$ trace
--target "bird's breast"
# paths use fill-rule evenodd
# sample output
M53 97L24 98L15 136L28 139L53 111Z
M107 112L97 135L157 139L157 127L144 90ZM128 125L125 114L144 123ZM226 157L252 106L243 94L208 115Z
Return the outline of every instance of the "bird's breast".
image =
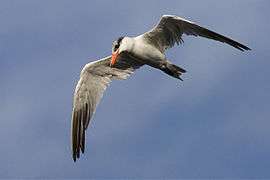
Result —
M165 59L165 55L159 51L156 47L148 43L144 40L141 38L137 38L139 39L136 39L132 50L131 52L137 57L144 60L156 60L158 61L163 60Z

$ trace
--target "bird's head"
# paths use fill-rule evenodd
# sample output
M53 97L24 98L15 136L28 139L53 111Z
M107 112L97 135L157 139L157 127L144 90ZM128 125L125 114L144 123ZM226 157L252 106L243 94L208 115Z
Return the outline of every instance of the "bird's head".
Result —
M115 41L113 42L112 47L112 54L110 66L114 65L116 63L117 59L117 58L121 52L123 52L127 50L127 44L126 46L127 37L120 37Z

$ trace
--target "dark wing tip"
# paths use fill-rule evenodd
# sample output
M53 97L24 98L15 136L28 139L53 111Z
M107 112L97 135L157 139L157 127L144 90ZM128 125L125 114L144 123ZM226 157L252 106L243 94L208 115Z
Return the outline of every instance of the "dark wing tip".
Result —
M190 35L197 35L211 39L216 40L221 42L226 43L241 51L250 50L251 50L250 48L230 38L220 34L196 24L188 23L188 30L186 30L185 34Z
M74 110L73 115L72 135L72 157L74 162L76 162L76 160L80 158L80 153L84 154L85 150L85 136L87 117L89 120L89 109L88 111L89 106L87 105L85 105L82 109L78 110Z
M214 31L213 34L217 40L223 41L224 42L243 52L244 51L252 50L250 48L232 39L216 33Z
M252 49L246 46L242 47L244 50L249 51L247 50L252 50Z
M216 33L214 32L213 31L214 36L216 36L218 40L220 37L220 41L222 41L232 46L237 49L238 49L243 52L244 51L252 50L250 48L232 39Z
M236 48L244 52L245 51L252 50L250 48L242 44L232 40L232 42L233 43L229 44Z
M76 162L77 145L77 122L78 124L77 120L77 116L78 114L73 108L72 119L72 138L71 136L72 140L72 153L73 161Z

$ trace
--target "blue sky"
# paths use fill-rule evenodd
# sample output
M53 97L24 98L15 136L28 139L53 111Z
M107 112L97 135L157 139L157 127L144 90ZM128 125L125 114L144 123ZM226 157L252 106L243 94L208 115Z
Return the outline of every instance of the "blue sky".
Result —
M185 1L178 0L166 1L93 1L49 0L45 1L31 0L1 0L0 5L0 81L1 85L0 92L0 139L1 147L0 178L37 178L147 178L270 178L270 134L269 107L270 103L269 52L269 8L270 2L266 0L235 0L219 1L213 0L197 1L193 0ZM189 19L250 46L252 51L243 53L223 44L201 38L186 37L184 46L172 48L167 53L168 59L189 71L183 76L184 82L179 81L149 67L140 68L128 81L114 81L106 91L87 133L87 146L85 155L77 162L73 163L70 150L70 122L73 92L81 69L87 62L101 58L110 54L112 41L123 35L135 36L149 30L163 14L175 14Z

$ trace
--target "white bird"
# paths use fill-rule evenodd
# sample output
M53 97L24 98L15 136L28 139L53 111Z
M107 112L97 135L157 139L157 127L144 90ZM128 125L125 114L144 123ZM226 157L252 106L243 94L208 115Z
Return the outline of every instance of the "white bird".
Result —
M113 42L112 49L112 56L109 56L97 61L86 64L81 73L80 78L75 90L73 103L72 122L72 146L73 160L76 161L76 159L80 157L80 152L84 153L85 147L85 132L100 100L106 88L113 79L125 79L131 75L135 70L144 65L148 65L160 70L173 77L182 80L180 76L181 74L186 72L184 69L171 63L170 61L166 59L165 50L179 44L183 43L182 34L203 37L226 43L242 51L251 49L244 45L229 38L200 26L195 23L173 15L163 15L157 25L151 30L143 34L136 37L120 37L117 41Z

